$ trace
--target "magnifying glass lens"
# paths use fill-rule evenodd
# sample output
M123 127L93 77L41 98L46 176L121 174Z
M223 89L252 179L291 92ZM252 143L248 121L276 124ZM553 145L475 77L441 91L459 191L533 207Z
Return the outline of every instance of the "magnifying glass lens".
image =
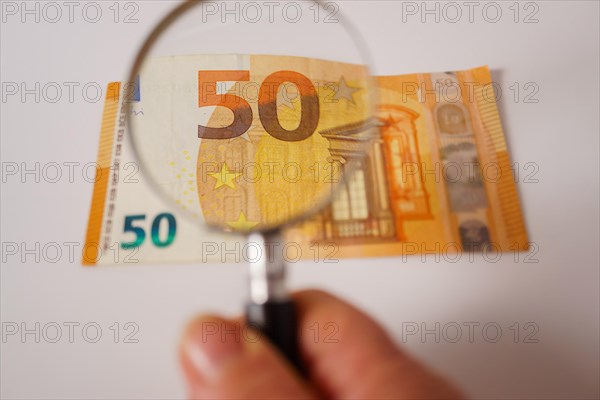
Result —
M367 151L366 145L373 135L373 85L363 52L357 43L356 34L338 18L325 23L325 10L316 2L287 2L287 7L258 19L242 15L237 20L230 15L224 20L211 12L211 20L203 3L189 3L174 12L153 34L138 57L131 78L130 104L135 102L137 111L129 117L131 140L141 167L158 193L194 220L228 231L246 232L272 230L310 215L329 203L335 190Z

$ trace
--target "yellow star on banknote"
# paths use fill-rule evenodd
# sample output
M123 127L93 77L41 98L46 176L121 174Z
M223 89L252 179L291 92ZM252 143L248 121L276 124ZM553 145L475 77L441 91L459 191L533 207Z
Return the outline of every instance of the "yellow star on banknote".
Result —
M230 222L226 222L226 224L237 231L247 231L258 225L259 222L248 221L244 213L242 212L241 211L237 221Z
M256 125L251 125L243 134L237 137L229 139L229 143L230 142L239 138L243 139L246 141L251 143L252 142L250 137L248 133L256 128Z
M336 88L335 90L334 99L336 100L345 99L356 106L356 102L354 98L355 92L362 90L362 88L354 87L348 85L343 75L340 80L334 87Z
M231 172L227 167L226 163L223 163L222 167L220 172L213 173L209 174L211 176L216 179L216 181L214 189L217 189L223 186L229 187L233 189L237 189L236 188L234 181L237 177L241 175L241 173Z

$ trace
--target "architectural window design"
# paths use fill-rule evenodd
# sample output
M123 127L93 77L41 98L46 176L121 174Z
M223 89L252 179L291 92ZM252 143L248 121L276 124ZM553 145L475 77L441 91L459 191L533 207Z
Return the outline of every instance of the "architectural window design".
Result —
M332 209L334 220L338 221L357 220L363 220L369 218L369 210L365 180L365 173L361 168L354 172L349 180L339 191L333 203Z

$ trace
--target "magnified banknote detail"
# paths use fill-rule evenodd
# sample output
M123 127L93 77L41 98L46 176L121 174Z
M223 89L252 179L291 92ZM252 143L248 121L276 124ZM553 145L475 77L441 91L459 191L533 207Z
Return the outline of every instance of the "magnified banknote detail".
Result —
M527 236L488 67L481 67L466 71L377 77L379 95L375 118L365 118L364 72L359 66L327 64L321 60L294 59L294 71L287 56L202 56L207 69L196 73L197 81L179 86L194 102L194 110L175 123L184 131L195 130L187 145L165 150L168 142L155 145L156 169L177 200L174 207L157 198L138 168L124 124L125 100L134 102L130 116L153 126L161 125L161 110L170 104L167 98L153 105L144 100L144 94L161 86L148 86L142 77L137 91L118 83L111 83L105 104L98 161L101 167L94 190L83 263L90 266L125 262L123 253L117 258L113 249L129 250L137 263L217 262L237 261L214 248L240 249L240 238L208 231L193 220L205 220L237 230L249 230L262 223L277 222L308 209L328 187L340 186L334 199L317 214L287 230L287 240L303 249L336 247L336 257L367 257L465 251L511 251L528 249ZM169 74L185 68L186 60L169 60ZM345 168L352 171L342 183L339 179ZM182 217L181 210L197 215L191 219ZM314 250L306 250L302 257L312 258ZM216 99L227 106L215 108ZM136 174L123 173L126 167Z
M350 124L363 128L351 134L360 138L377 135L372 126L362 124L372 113L370 93L365 89L369 75L363 66L298 57L238 55L193 55L162 57L149 60L141 67L139 83L139 106L145 113L134 118L131 123L138 159L144 167L147 177L160 186L160 190L199 221L223 229L239 231L276 226L304 215L329 199L339 177L328 178L318 170L339 170L331 156L329 140L321 133L336 127ZM341 81L354 92L338 100L336 83ZM362 139L345 146L360 158Z

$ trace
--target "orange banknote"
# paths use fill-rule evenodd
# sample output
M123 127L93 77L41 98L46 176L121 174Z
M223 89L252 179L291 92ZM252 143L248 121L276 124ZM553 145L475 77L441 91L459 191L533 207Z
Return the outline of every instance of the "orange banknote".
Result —
M292 258L314 258L316 248L323 257L363 257L491 251L500 252L528 250L529 245L505 138L497 108L493 83L487 66L464 71L377 77L378 101L375 117L349 123L316 121L320 157L331 163L332 172L352 166L353 172L338 186L334 200L319 213L287 229L286 240L295 245ZM103 265L128 262L157 263L243 261L244 245L241 237L210 231L199 222L216 216L205 196L219 197L223 203L232 204L221 217L226 225L255 226L264 218L235 200L262 190L260 185L244 179L243 157L255 143L268 139L268 146L260 153L271 163L276 156L277 140L255 126L238 137L227 139L226 152L221 142L204 138L199 151L197 143L191 141L191 148L155 164L160 173L173 174L178 197L176 203L170 204L157 197L137 164L124 120L129 111L134 119L149 113L149 105L125 107L126 88L118 83L111 83L105 104L98 162L100 175L95 183L83 261L87 265ZM320 62L308 63L303 74L316 85L326 88L315 92L317 106L326 107L330 116L339 108L348 113L364 100L360 80L335 76L336 68L327 68ZM290 198L280 191L267 194L270 213L288 209ZM242 64L252 67L252 63L272 63L271 56L252 56ZM241 62L224 57L210 60L224 70L233 69L229 62ZM371 128L375 133L367 136L353 135L358 126ZM216 168L202 170L198 157L207 157ZM356 156L353 141L360 141L367 155ZM318 65L327 70L327 83L323 85L320 70L309 65ZM289 102L276 113L293 113L294 105ZM355 67L343 67L346 76L357 75ZM191 210L194 217L182 216L182 209ZM150 127L160 122L148 119L146 123ZM334 103L324 105L325 98ZM319 173L328 176L326 168ZM294 162L301 163L305 155Z

